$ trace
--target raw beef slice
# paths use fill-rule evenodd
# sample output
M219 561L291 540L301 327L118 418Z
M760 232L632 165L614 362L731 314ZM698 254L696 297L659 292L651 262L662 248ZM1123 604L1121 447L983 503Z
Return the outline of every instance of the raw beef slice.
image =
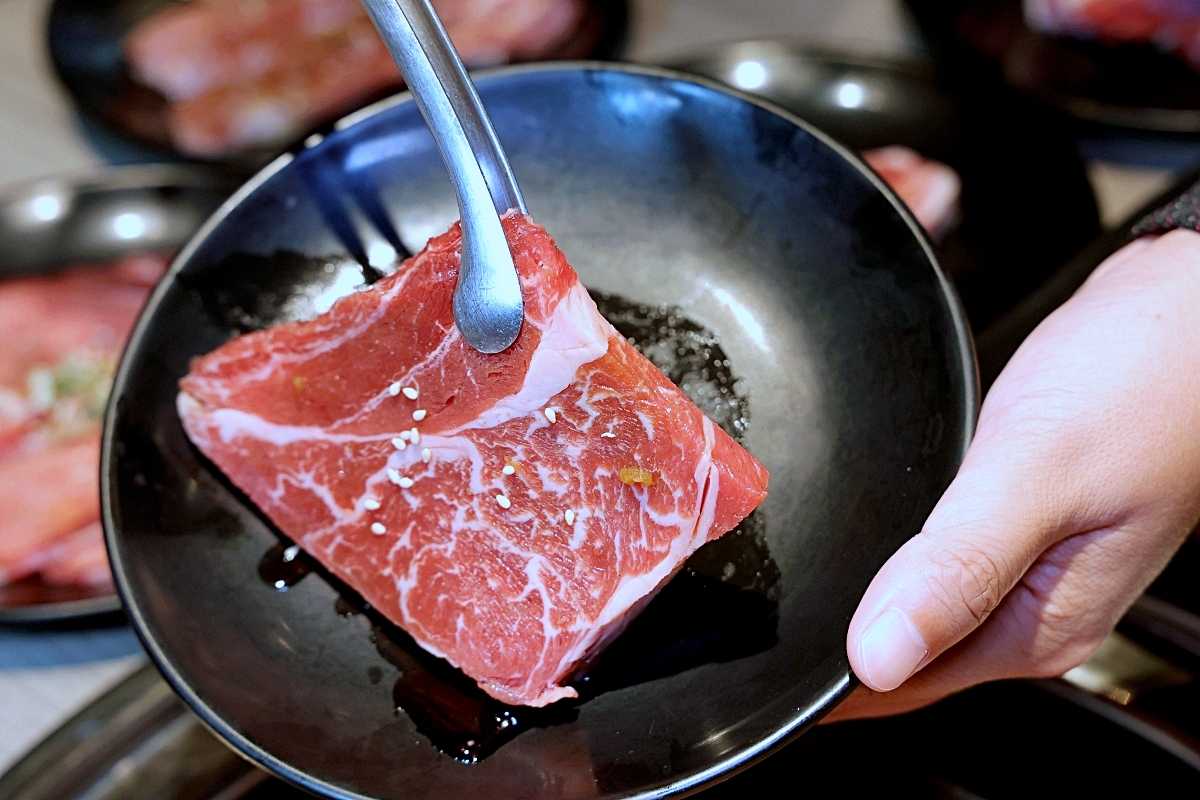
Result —
M178 397L179 414L192 441L288 535L425 648L468 673L487 693L506 703L541 706L577 693L563 683L580 674L698 547L732 528L766 498L766 469L720 429L607 323L548 234L526 217L510 214L504 220L523 288L527 317L515 345L498 355L481 355L460 339L451 314L461 243L457 225L383 281L339 301L321 318L244 335L194 362Z

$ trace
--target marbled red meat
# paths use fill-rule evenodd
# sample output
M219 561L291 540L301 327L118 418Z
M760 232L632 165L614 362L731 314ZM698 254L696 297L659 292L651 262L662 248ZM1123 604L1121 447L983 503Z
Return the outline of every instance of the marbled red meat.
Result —
M345 297L315 321L286 324L240 337L196 361L182 382L177 406L190 439L288 535L429 651L450 661L503 702L540 706L577 693L565 683L579 674L699 546L732 528L766 497L766 469L718 427L605 321L548 233L525 217L510 214L505 221L526 300L526 321L514 346L499 355L483 355L466 346L453 323L451 303L462 243L457 225L372 288Z

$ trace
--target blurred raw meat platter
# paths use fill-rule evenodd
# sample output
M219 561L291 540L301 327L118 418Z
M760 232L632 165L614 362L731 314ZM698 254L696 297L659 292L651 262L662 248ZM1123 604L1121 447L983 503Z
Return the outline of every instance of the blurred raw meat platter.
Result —
M961 179L952 168L938 161L926 158L906 147L894 145L863 152L862 157L899 196L909 208L917 220L936 242L958 222Z
M99 520L98 471L101 421L116 362L150 290L166 268L165 257L138 254L105 266L79 266L49 274L0 282L0 502L6 511L0 517L0 587L38 576L46 584L103 589L112 588Z
M125 43L125 55L135 77L171 101L167 123L173 144L182 152L201 157L218 157L246 149L284 144L319 122L353 108L403 79L358 0L195 0L160 11L133 29ZM563 46L579 26L586 12L585 0L432 0L452 40L468 67L480 67L545 57Z
M1175 52L1187 60L1193 67L1200 69L1200 0L1024 0L1025 19L1031 28L1045 33L1099 41L1106 44L1133 43L1151 43L1164 52Z

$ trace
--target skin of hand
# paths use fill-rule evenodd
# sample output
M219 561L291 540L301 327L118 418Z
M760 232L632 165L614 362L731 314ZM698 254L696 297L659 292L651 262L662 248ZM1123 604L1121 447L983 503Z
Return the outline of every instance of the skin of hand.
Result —
M982 408L976 434L960 470L919 533L891 557L871 583L852 620L847 637L848 658L862 684L826 721L899 714L976 684L997 679L1058 676L1089 658L1126 610L1166 564L1200 519L1200 234L1181 230L1133 242L1104 262L1071 299L1048 317L1023 343L992 387Z

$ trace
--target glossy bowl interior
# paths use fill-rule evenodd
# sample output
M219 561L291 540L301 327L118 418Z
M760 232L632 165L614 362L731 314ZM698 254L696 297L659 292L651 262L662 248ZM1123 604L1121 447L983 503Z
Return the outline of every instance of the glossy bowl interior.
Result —
M958 302L915 223L873 173L825 136L773 107L681 75L648 68L571 64L499 70L476 81L535 218L550 230L588 287L652 306L669 304L714 332L750 400L745 445L771 469L771 493L753 530L732 537L713 577L683 571L609 650L581 689L582 700L541 711L502 709L520 720L469 766L438 750L447 729L468 730L483 716L502 713L371 611L357 614L355 593L323 573L279 575L268 554L279 551L280 536L187 441L175 413L176 384L192 359L244 331L304 313L363 278L352 253L386 268L394 250L415 250L457 217L453 194L429 134L413 104L403 95L348 118L320 143L275 162L237 193L184 250L150 302L119 370L107 424L102 475L105 521L118 585L137 630L165 676L206 723L247 756L296 784L338 798L651 797L692 790L763 756L813 723L853 687L843 644L850 615L876 569L919 527L960 464L975 421L977 390L971 343Z

